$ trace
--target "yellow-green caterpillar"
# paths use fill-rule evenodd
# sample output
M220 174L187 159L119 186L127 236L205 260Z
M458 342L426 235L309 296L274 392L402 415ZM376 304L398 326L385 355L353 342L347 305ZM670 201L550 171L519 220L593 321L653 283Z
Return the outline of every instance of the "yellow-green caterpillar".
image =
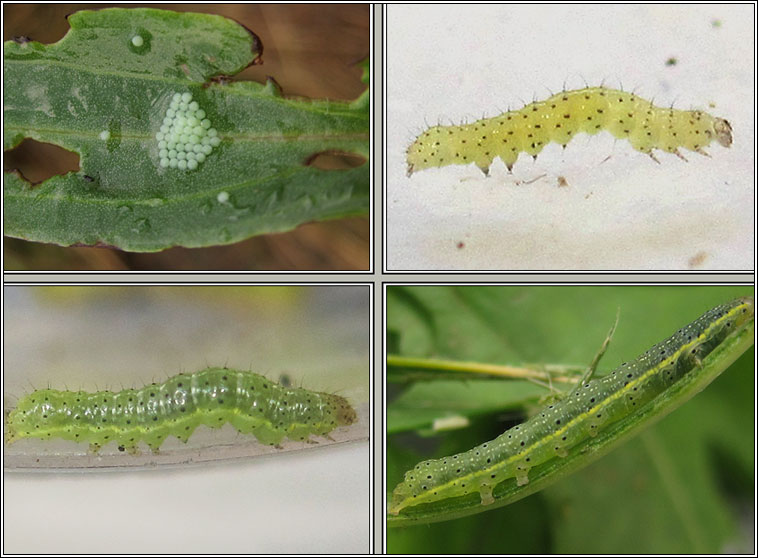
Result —
M127 389L119 391L78 392L47 389L37 390L20 399L16 407L7 415L5 439L8 444L20 438L59 438L90 443L90 451L97 452L105 444L115 440L120 451L136 453L138 443L143 440L155 453L170 434L185 442L199 425L219 428L228 421L241 433L253 434L261 443L277 445L285 436L292 440L307 441L311 435L325 436L339 426L352 424L356 419L356 413L345 398L336 395L283 386L255 373L224 368L209 368L192 374L179 374L159 384L154 383L139 389Z
M595 134L605 129L616 137L628 139L634 149L647 154L657 162L653 150L658 149L674 154L683 159L679 147L707 155L703 148L715 140L725 148L732 144L732 129L728 121L697 110L690 111L657 107L653 103L632 93L601 87L589 87L584 89L562 92L542 101L532 103L519 110L506 112L498 116L459 126L435 126L422 133L407 150L407 169L408 177L418 170L455 164L475 163L486 175L495 157L500 157L510 172L520 153L524 152L536 158L546 144L553 142L566 146L577 133Z
M585 382L558 402L548 406L525 422L508 430L496 439L459 454L422 462L406 473L402 482L394 489L388 511L397 516L404 508L478 492L483 505L494 504L493 490L497 484L514 477L519 487L529 482L529 470L550 460L566 457L571 448L598 434L599 430L633 413L663 394L680 380L702 366L702 360L739 328L754 317L754 298L746 297L713 308L696 320L680 329L667 339L657 344L633 361L625 362L604 377Z

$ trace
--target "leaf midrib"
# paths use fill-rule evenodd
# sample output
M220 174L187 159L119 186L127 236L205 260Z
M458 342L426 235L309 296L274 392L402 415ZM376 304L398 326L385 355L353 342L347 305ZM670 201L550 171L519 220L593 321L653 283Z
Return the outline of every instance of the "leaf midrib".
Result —
M257 142L262 141L268 142L277 141L303 141L328 140L361 140L368 137L368 132L355 132L355 133L328 135L330 134L281 134L274 136L231 134L219 134L219 138L241 141ZM12 125L6 125L4 130L22 132L33 131L45 136L45 134L87 138L97 138L100 132L89 133L85 131L68 129L64 130L48 128L23 127ZM114 136L124 139L145 140L149 141L155 139L153 134L146 135L120 132Z

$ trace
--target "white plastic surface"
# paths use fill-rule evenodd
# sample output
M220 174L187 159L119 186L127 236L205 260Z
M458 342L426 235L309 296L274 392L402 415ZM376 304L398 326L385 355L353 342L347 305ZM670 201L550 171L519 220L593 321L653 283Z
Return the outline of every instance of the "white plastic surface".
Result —
M369 442L355 442L308 451L212 466L112 474L63 475L4 474L4 553L52 553L97 554L116 553L175 554L222 553L366 553L369 549Z
M722 5L390 5L387 9L387 268L392 270L753 270L755 186L754 6ZM601 84L633 91L663 107L671 104L680 109L700 108L730 121L735 140L729 150L713 143L708 149L711 159L687 151L687 163L670 154L659 153L660 165L604 131L596 136L576 135L565 151L551 143L535 161L522 153L510 175L498 158L486 178L474 165L433 168L406 177L405 149L428 125L470 122L549 97L551 92ZM568 186L558 186L562 176ZM665 64L673 56L676 65Z

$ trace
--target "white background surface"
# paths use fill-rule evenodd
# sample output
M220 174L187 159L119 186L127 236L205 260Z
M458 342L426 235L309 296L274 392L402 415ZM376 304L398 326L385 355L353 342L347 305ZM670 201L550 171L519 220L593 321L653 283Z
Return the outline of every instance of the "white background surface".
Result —
M670 269L749 270L753 268L755 182L754 169L754 7L750 5L527 6L393 5L387 7L387 270L666 270ZM604 132L594 136L578 135L565 150L552 143L534 161L522 153L510 176L498 158L486 179L474 165L433 168L406 177L405 149L428 125L457 123L492 116L566 89L602 84L654 99L657 105L686 109L702 108L731 122L735 140L730 150L713 143L708 149L711 159L686 151L687 163L670 154L659 153L660 165ZM569 187L557 187L558 176L566 177ZM677 58L676 66L665 65L670 57Z
M369 548L368 442L356 442L345 446L332 446L294 454L267 457L244 463L206 466L183 470L75 475L5 475L4 553L169 553L173 554L190 553L367 553Z
M369 491L371 486L368 437L370 294L368 287L305 287L294 293L269 297L262 287L254 297L241 296L239 290L253 287L60 287L64 290L98 289L96 296L63 298L34 288L4 287L4 403L36 387L97 389L139 386L154 379L159 381L182 370L194 372L212 364L253 370L273 379L287 373L293 384L321 391L336 392L348 398L360 414L360 422L345 429L347 442L335 445L304 446L300 451L280 452L233 461L147 470L100 472L97 456L87 456L93 468L65 473L5 473L3 484L4 553L364 553L369 551ZM44 451L45 441L25 440L3 449L6 457L25 441L30 451ZM242 443L246 437L231 430L231 443ZM223 431L207 431L207 440L222 435ZM61 455L62 466L76 458Z

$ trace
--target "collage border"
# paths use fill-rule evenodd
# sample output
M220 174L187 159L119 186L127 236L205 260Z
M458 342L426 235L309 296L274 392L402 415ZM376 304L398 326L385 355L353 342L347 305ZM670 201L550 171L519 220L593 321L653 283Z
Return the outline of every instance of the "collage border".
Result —
M373 177L370 214L370 269L363 271L306 272L300 271L186 271L164 272L147 271L69 272L60 271L40 272L4 271L4 286L36 286L45 285L74 286L119 286L250 286L273 285L318 286L369 286L372 303L369 330L371 338L370 388L371 412L370 469L373 481L369 496L370 554L386 553L385 497L386 493L386 392L385 388L386 366L384 355L386 346L386 290L388 286L401 285L602 286L659 286L738 285L755 287L755 272L735 270L718 272L697 270L665 271L567 271L521 270L514 272L478 270L470 271L388 270L387 265L387 157L387 72L386 57L392 52L386 43L387 7L391 3L369 3L372 33L371 104L371 169ZM754 234L753 254L756 247ZM754 208L754 232L756 228Z

